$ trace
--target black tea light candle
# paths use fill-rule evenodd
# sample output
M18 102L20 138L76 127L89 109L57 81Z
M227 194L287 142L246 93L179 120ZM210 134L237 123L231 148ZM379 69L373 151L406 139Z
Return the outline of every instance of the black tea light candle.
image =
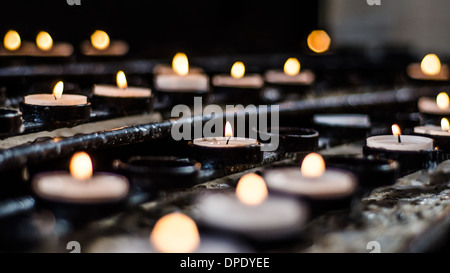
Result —
M92 107L96 110L105 111L113 115L127 115L151 112L153 108L154 96L150 88L138 87L129 87L127 81L124 71L119 71L116 75L116 80L117 86L96 84L93 88L92 100Z
M366 138L371 128L371 121L369 116L364 114L354 114L356 113L349 114L346 113L342 114L317 114L313 116L313 121L315 128L320 134L320 136L325 138L329 145L339 144L344 142L362 140Z
M24 130L23 121L21 112L13 109L0 108L0 138L2 138L22 133Z
M68 94L63 94L64 85L62 81L60 81L55 86L53 90L53 94L34 94L25 96L23 102L19 105L25 121L41 123L48 125L56 124L73 125L86 121L90 118L91 105L86 96L82 95Z
M362 195L369 193L372 190L379 187L391 185L395 183L399 173L399 166L396 161L389 159L380 159L362 158L353 156L335 155L330 155L328 156L324 156L326 166L335 169L343 169L351 172L357 176L359 181L358 186Z
M316 130L307 128L293 127L279 127L276 133L272 131L268 132L258 131L258 135L259 141L265 145L275 145L267 141L275 137L279 139L278 146L277 150L278 154L282 157L286 157L295 156L295 154L303 152L312 152L317 150L319 138L319 134Z
M133 156L125 162L118 160L116 160L113 165L116 170L129 178L131 185L143 190L153 193L164 190L170 190L188 188L193 186L198 183L198 178L201 164L193 160L183 158L155 156Z

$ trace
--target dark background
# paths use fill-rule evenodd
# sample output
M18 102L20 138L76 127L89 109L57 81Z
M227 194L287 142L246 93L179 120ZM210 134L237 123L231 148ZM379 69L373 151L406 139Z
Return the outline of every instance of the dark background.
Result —
M192 56L199 56L235 54L250 54L296 52L303 50L306 37L311 30L317 27L318 9L318 1L227 1L221 0L199 1L152 1L122 0L118 1L92 0L81 0L81 6L69 6L66 0L12 0L0 2L0 38L10 29L16 29L24 40L33 41L40 30L47 30L56 41L66 41L72 43L77 51L82 40L87 40L95 29L104 29L112 39L122 39L130 43L130 57L164 58L172 57L176 51L183 51Z

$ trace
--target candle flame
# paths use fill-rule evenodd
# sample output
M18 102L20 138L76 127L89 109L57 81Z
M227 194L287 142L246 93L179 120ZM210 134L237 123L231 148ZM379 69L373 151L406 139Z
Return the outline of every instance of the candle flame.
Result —
M172 63L172 67L176 74L182 76L188 75L189 71L189 62L187 57L185 53L177 53L174 57Z
M285 62L284 69L284 73L288 75L293 76L297 75L299 72L301 67L300 63L297 58L290 58Z
M261 204L268 196L268 190L264 180L260 175L252 173L242 176L237 185L236 190L236 194L239 200L244 204L252 206Z
M449 107L450 103L450 99L447 93L443 92L442 92L438 94L436 98L436 102L439 109L447 109Z
M309 153L303 160L301 166L301 172L303 176L310 178L317 178L321 176L325 171L325 162L323 158L320 154L314 153Z
M450 124L448 119L446 118L442 118L441 121L441 127L443 131L449 131L450 129Z
M245 73L245 65L241 62L235 62L232 67L231 70L231 76L236 79L244 77Z
M63 92L64 87L64 83L61 81L60 81L54 86L53 90L53 94L56 100L57 99L61 99Z
M307 43L309 48L314 52L318 53L322 53L328 50L330 46L331 40L328 34L323 30L313 30L309 35L307 39Z
M232 137L233 135L233 130L230 122L228 121L227 120L225 127L225 137Z
M392 133L394 136L398 136L401 135L401 131L400 127L396 124L395 124L391 126Z
M105 31L100 30L96 30L91 36L91 42L94 48L98 49L99 50L104 50L109 47L110 43L110 39L108 35Z
M436 54L427 54L423 59L421 63L421 69L424 74L429 75L436 75L440 73L441 69L441 64L440 60Z
M166 253L190 253L196 250L200 243L200 235L196 223L189 217L179 212L175 212L164 216L158 220L153 229L150 236L150 242L159 252Z
M42 50L47 51L51 49L53 45L53 40L49 33L44 31L40 31L36 38L36 44L38 48Z
M79 180L84 180L88 179L92 177L93 171L93 166L92 161L90 157L87 153L83 152L78 152L73 155L73 156L70 163L70 172L72 176L73 177Z
M6 34L4 38L4 47L8 50L13 51L19 49L21 45L21 40L20 36L17 31L13 30L9 30Z
M122 89L126 89L128 87L127 84L127 80L124 72L122 71L118 71L116 77L116 82L118 87Z

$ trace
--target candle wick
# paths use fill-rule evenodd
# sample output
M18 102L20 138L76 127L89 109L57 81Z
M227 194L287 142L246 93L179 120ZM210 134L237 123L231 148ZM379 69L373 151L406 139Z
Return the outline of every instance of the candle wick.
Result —
M227 146L231 138L231 136L230 136L227 141L226 144Z
M54 95L55 100L57 100L57 97L54 93L53 97Z
M401 143L401 137L399 133L398 138L398 143Z

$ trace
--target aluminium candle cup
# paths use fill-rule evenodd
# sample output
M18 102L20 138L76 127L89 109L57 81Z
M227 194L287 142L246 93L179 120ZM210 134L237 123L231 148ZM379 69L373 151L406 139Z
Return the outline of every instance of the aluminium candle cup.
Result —
M124 97L104 96L93 94L91 98L92 108L99 111L105 111L112 115L130 115L144 113L149 113L153 111L154 101L154 95L146 97Z
M12 109L8 109L0 108L0 139L13 135L21 134L24 130L22 115L22 113L16 110Z
M257 140L253 140L246 138L232 137L230 141L233 142L234 140L247 142L249 143L242 146L236 146L230 145L228 148L225 144L220 147L215 147L213 143L224 143L230 138L226 137L218 137L214 138L208 138L196 139L193 141L188 141L187 145L190 150L193 159L198 161L204 166L210 165L217 168L226 167L235 167L239 165L250 165L262 162L263 154L261 150L261 145ZM199 143L209 144L213 145L198 145Z
M91 111L91 103L87 102L86 104L74 105L38 105L21 102L20 107L23 117L26 122L30 122L41 123L47 126L74 126L87 121L90 117Z
M310 210L311 219L327 213L335 211L344 211L351 210L355 200L358 195L358 179L354 174L346 170L332 168L328 168L322 176L335 176L339 178L335 179L327 179L327 189L322 188L322 192L315 192L314 187L311 191L306 183L322 183L318 177L317 181L307 181L302 177L300 164L282 164L266 168L261 174L266 182L269 191L269 195L277 195L297 198L307 204ZM346 182L335 192L330 190L333 183L338 180ZM302 184L296 184L297 181Z
M243 241L247 241L253 245L263 248L268 244L272 245L278 242L289 242L301 236L304 227L310 217L310 212L307 204L294 198L286 198L286 196L273 196L269 195L261 204L255 205L247 205L241 202L233 191L227 191L219 193L204 193L197 196L193 205L194 209L194 213L193 217L204 232L220 233L236 237Z
M316 151L318 147L319 134L316 130L307 128L289 127L280 127L278 130L278 134L267 132L258 131L258 140L265 145L271 145L270 142L274 137L278 137L279 141L277 150L278 154L282 157L288 157L297 153L304 152L309 152ZM269 140L263 140L262 138L267 139Z
M399 165L399 175L402 176L421 170L434 168L445 159L445 153L442 151L434 149L433 143L429 148L409 150L400 150L388 149L381 147L375 147L368 145L368 141L376 137L371 137L366 140L366 144L363 148L363 155L368 158L379 159L391 159L397 161ZM409 138L418 138L429 139L419 136L408 136L402 135L403 142ZM378 137L398 138L396 136L375 136Z
M360 194L364 196L372 190L379 187L390 185L395 183L399 173L399 167L396 161L389 159L380 159L360 158L352 156L336 155L323 156L327 167L338 169L343 169L354 173L358 178L358 186L360 189Z
M198 177L201 166L197 161L174 157L152 156L135 156L130 158L125 163L117 159L113 164L116 170L129 178L131 185L148 192L153 193L164 190L172 190L192 187L198 183Z
M80 227L92 221L107 217L126 208L128 204L128 190L121 195L109 198L84 198L84 196L72 197L61 196L53 193L49 194L42 191L42 189L38 185L47 179L52 177L65 176L71 175L66 171L53 171L38 174L33 177L32 182L32 189L36 197L37 207L41 207L46 208L53 212L56 218L68 220L74 227ZM127 179L121 175L117 174L97 172L93 176L102 176L102 175L122 181L127 181ZM76 181L80 183L89 183L89 181ZM71 195L67 191L66 194ZM62 188L57 189L61 190Z

